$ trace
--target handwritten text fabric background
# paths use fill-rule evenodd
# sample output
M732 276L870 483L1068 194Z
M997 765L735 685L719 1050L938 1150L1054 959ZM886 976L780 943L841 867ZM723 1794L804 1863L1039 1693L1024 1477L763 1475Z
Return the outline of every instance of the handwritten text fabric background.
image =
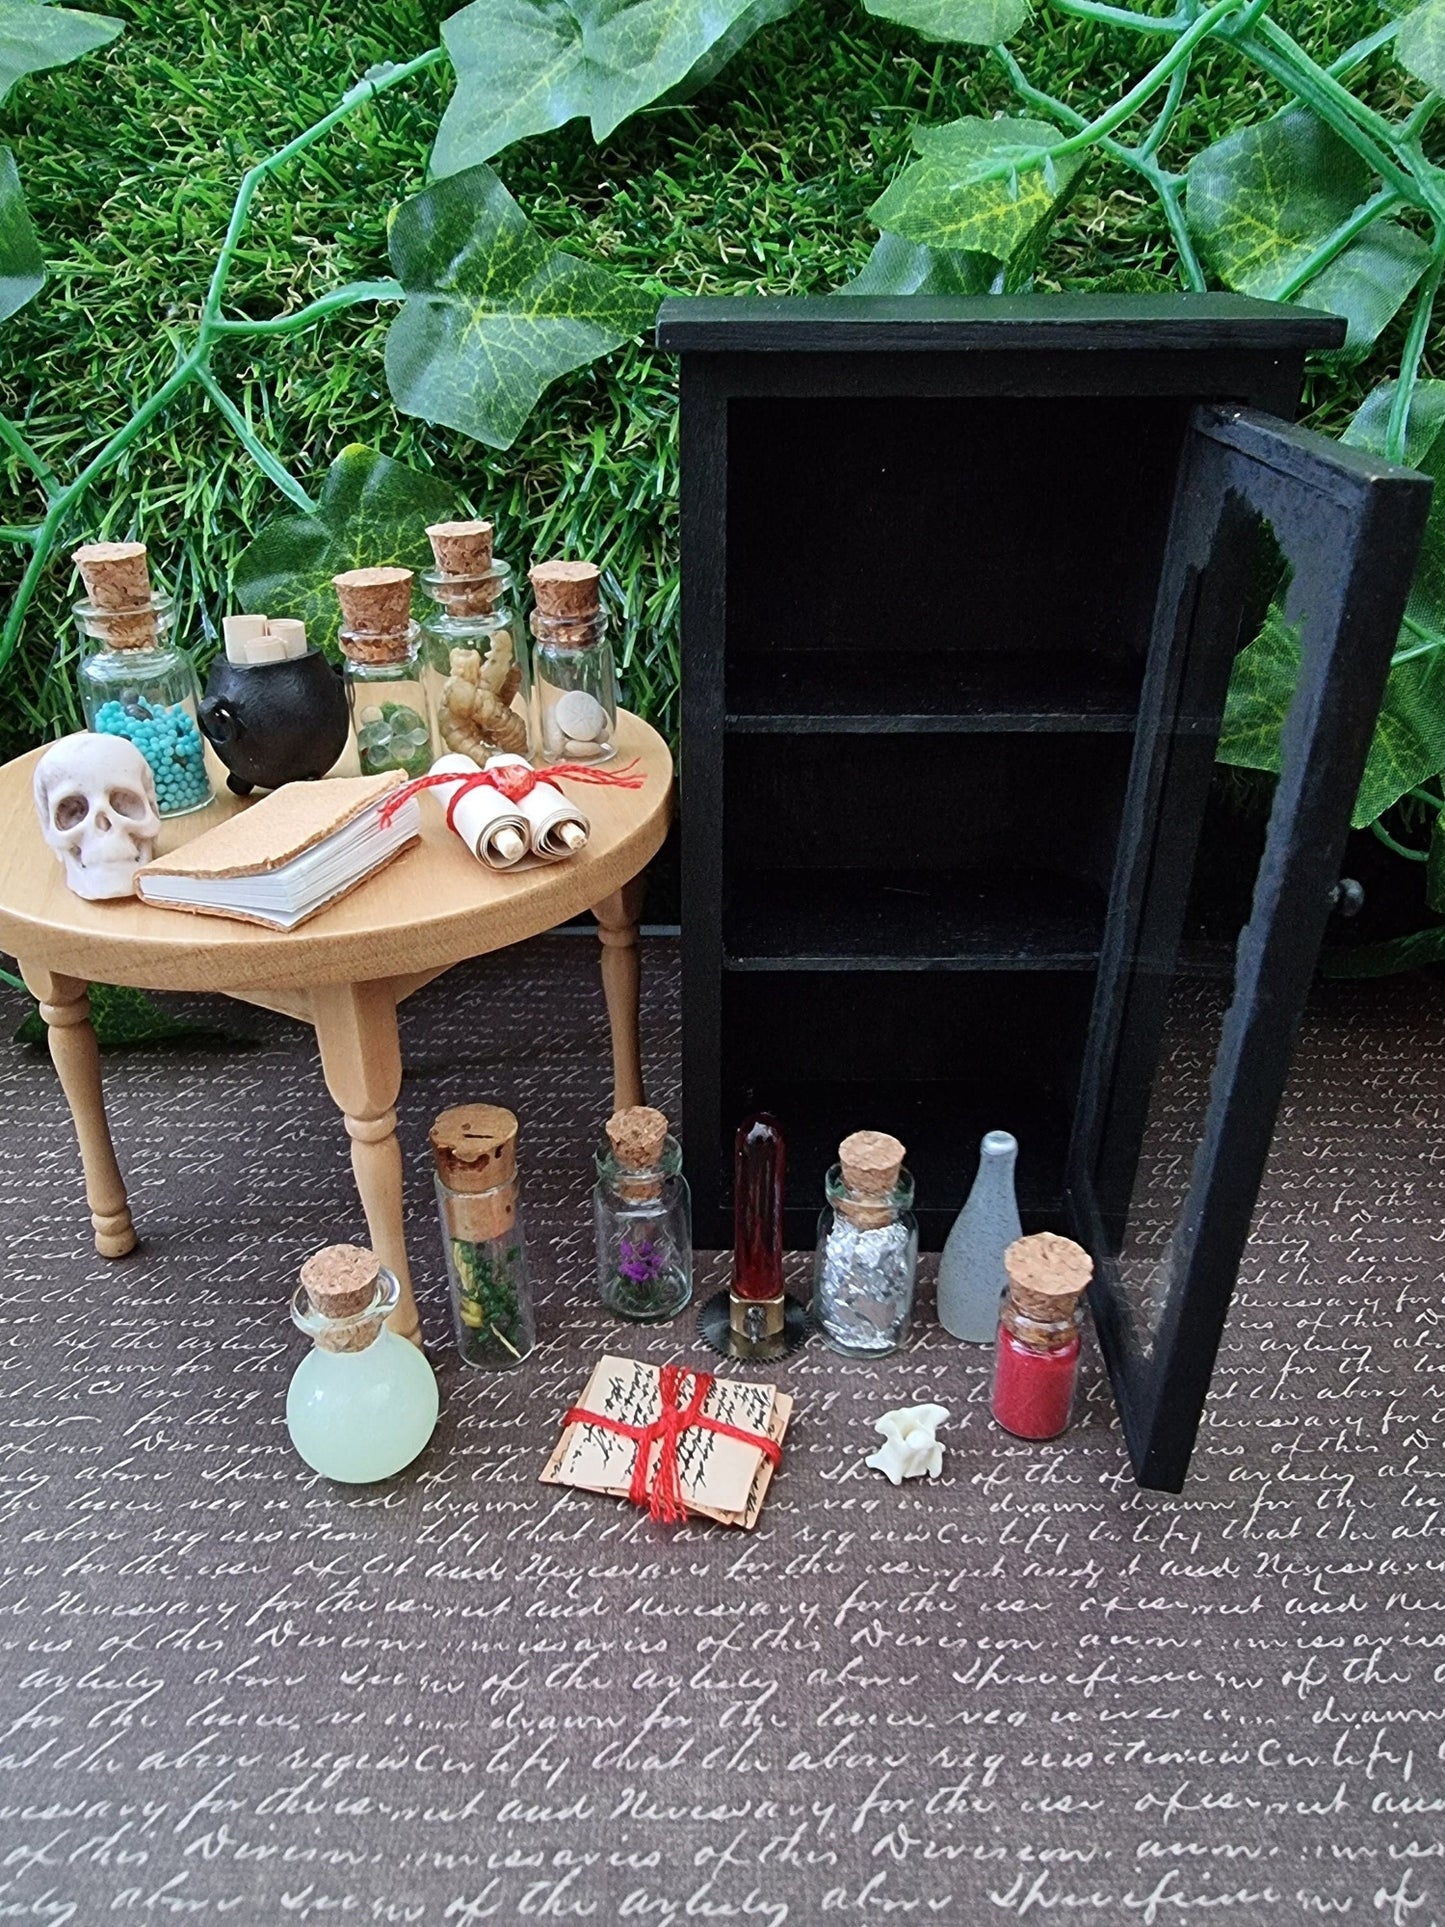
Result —
M1445 1136L1445 984L1427 979L1320 993L1309 1018L1188 1491L1177 1501L1134 1489L1095 1359L1082 1424L1057 1446L1007 1441L987 1419L985 1358L945 1340L926 1313L904 1359L866 1367L811 1346L778 1375L798 1400L784 1465L756 1534L660 1529L624 1506L535 1483L560 1418L603 1349L692 1358L691 1325L625 1331L595 1301L588 1202L591 1144L607 1110L608 1048L592 945L556 938L458 971L405 1006L402 1127L413 1261L445 1408L436 1440L412 1477L348 1494L307 1474L283 1433L283 1390L303 1346L285 1311L299 1261L321 1242L364 1236L341 1131L304 1032L255 1011L198 1005L256 1037L249 1053L145 1052L106 1059L107 1092L144 1250L117 1266L92 1254L71 1130L45 1057L7 1048L0 1128L0 1227L6 1248L0 1453L0 1920L32 1922L567 1922L1176 1921L1445 1923ZM513 1377L460 1372L450 1349L425 1148L425 1124L444 1105L482 1098L516 1106L544 1345ZM924 1397L953 1408L944 1480L895 1492L861 1465L879 1412ZM677 988L672 946L646 945L644 1029L652 1096L675 1101Z

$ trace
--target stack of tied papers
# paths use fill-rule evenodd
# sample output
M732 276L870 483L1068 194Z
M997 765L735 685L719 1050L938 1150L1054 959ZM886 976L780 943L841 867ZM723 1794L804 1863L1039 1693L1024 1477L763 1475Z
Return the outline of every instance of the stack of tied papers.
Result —
M421 823L416 797L407 798L384 828L379 816L386 797L406 780L401 771L381 775L289 783L168 855L142 866L136 874L136 893L147 903L252 922L287 932L363 883L420 836Z
M677 1442L678 1484L686 1512L750 1530L756 1523L774 1471L774 1461L758 1446L697 1424L684 1431ZM629 1498L640 1444L632 1439L580 1417L568 1423L540 1476L541 1482L571 1486L624 1498ZM658 1366L608 1355L598 1363L574 1409L581 1414L599 1414L640 1430L658 1420L662 1405ZM703 1415L781 1446L794 1400L772 1385L715 1379L701 1408ZM656 1474L661 1444L649 1444L648 1486ZM685 1408L696 1379L688 1372L679 1401Z

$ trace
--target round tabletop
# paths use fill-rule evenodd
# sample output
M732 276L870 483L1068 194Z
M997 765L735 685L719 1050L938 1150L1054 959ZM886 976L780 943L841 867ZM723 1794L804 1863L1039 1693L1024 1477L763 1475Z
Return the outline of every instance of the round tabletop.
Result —
M30 964L89 981L156 989L235 991L302 988L319 983L368 981L430 971L534 936L602 902L638 874L663 843L670 817L672 761L663 737L636 716L619 712L614 769L635 758L645 779L641 789L568 786L592 824L589 842L578 856L500 874L482 865L447 827L438 800L422 794L422 840L347 896L289 932L275 932L243 921L149 906L134 898L88 903L67 890L62 868L41 837L31 794L38 749L0 767L0 819L7 831L0 853L0 947ZM224 770L212 769L219 782L218 799L201 812L163 822L158 852L166 855L250 804L224 789ZM335 773L355 767L350 750Z

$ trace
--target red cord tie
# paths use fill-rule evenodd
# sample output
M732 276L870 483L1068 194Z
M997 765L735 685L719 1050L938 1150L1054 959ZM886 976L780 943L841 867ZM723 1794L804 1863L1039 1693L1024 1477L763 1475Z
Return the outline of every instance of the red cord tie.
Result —
M445 813L448 829L455 829L454 812L464 796L482 787L490 787L512 803L518 803L543 782L562 778L577 782L635 790L645 786L645 774L636 774L636 759L616 771L581 764L560 764L536 769L524 764L505 764L466 775L455 772L435 772L407 783L387 796L379 814L380 827L387 828L404 802L424 789L447 784L458 785Z
M677 1365L666 1365L659 1371L660 1416L644 1426L574 1407L565 1416L564 1424L583 1423L598 1426L635 1441L637 1448L629 1493L632 1505L647 1506L653 1519L663 1523L685 1521L688 1515L682 1498L677 1446L683 1433L695 1426L758 1448L775 1467L781 1460L781 1445L775 1440L704 1414L702 1408L714 1384L714 1377L705 1371L691 1372ZM683 1380L692 1376L693 1389L685 1407L680 1397ZM655 1472L649 1480L653 1443L661 1444Z

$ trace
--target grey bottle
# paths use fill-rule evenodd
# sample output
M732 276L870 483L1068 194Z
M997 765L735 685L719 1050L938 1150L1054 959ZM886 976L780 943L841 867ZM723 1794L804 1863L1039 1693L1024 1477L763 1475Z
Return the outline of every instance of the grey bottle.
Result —
M993 1343L997 1334L1000 1304L1007 1282L1003 1261L1004 1251L1023 1234L1015 1196L1014 1173L1018 1147L1015 1137L1004 1131L989 1131L981 1140L979 1170L967 1199L947 1238L940 1260L937 1285L937 1310L940 1323L954 1338L973 1343Z

